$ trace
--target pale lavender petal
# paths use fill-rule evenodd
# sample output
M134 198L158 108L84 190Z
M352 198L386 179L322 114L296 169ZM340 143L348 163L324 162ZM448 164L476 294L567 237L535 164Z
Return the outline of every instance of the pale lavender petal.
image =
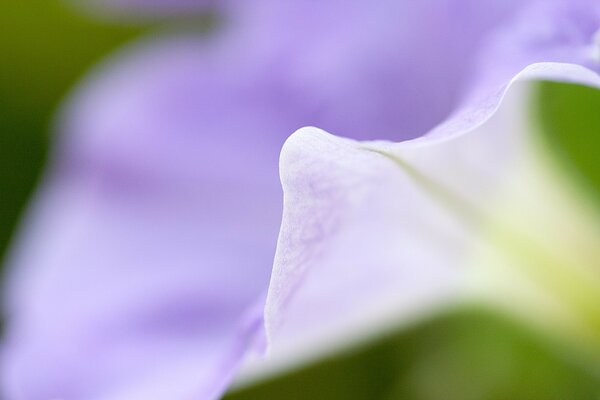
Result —
M362 2L294 3L283 7L280 2L247 10L245 19L205 40L191 36L130 49L107 66L74 97L63 121L63 136L53 173L49 176L15 255L9 300L8 340L3 388L11 398L147 398L144 391L176 390L207 399L221 390L252 341L261 316L252 313L266 291L280 213L280 189L277 173L278 152L287 134L304 125L313 124L356 137L410 138L436 124L448 113L462 89L467 64L475 60L474 50L482 35L511 12L499 6L483 18L467 18L479 14L478 1L464 1L455 11L450 1L440 1L438 6L402 6L386 0L373 9ZM434 62L441 54L448 58L444 64ZM305 23L313 27L306 37ZM174 375L165 375L165 365Z
M64 134L53 171L49 176L15 254L9 299L8 340L3 388L10 398L29 400L53 398L148 399L148 393L159 393L161 398L214 398L224 387L247 350L260 338L260 307L267 284L280 213L280 191L276 171L278 150L288 133L308 123L354 138L400 140L415 137L435 126L465 97L479 50L491 28L511 16L510 2L482 1L393 2L385 0L377 7L358 2L271 3L271 7L251 8L230 32L204 41L196 37L169 39L143 47L107 66L73 99L63 125ZM384 214L389 206L396 213L404 213L401 203L390 204L395 189L371 188L378 182L396 179L385 160L368 153L364 166L355 165L356 182L312 181L310 171L322 164L307 167L307 193L323 191L323 210L313 210L334 226L367 221L367 236L359 223L349 234L348 244L357 236L380 255L384 268L395 261L386 251L397 236ZM324 223L314 231L295 233L308 245L320 236L325 240L313 251L328 247L329 224ZM414 277L417 306L427 295L420 295L422 286L438 276L435 269ZM296 284L280 273L272 290L289 299ZM331 160L331 174L346 170L346 150L339 150L340 160ZM375 219L359 207L366 199L381 207ZM379 244L368 240L380 233L390 235ZM338 148L337 140L326 140L323 149ZM357 263L370 263L367 252L355 259ZM346 284L361 283L362 270ZM285 149L293 156L295 138ZM487 77L482 87L493 86L494 79ZM348 182L357 193L344 192ZM415 254L430 263L428 253ZM445 284L433 292L445 293ZM366 157L358 151L357 162Z
M274 365L292 363L347 342L351 332L360 337L404 321L434 304L443 304L460 290L464 269L464 248L473 248L473 227L455 216L464 210L447 211L458 206L435 188L424 189L421 173L473 203L483 206L496 195L512 162L525 154L519 135L528 136L521 119L528 106L522 103L509 107L491 120L513 82L522 79L553 80L600 86L598 53L600 22L600 7L594 1L557 1L530 3L513 22L487 38L480 54L479 68L475 69L460 104L448 119L423 137L407 142L358 142L333 136L311 128L299 131L285 145L281 159L281 172L285 196L284 217L266 310L266 323L271 341ZM272 368L268 363L256 370L248 369L250 375ZM468 135L463 134L476 129L481 130Z
M53 173L49 176L15 257L9 302L9 334L4 389L11 398L44 399L51 397L83 398L144 398L144 390L176 390L208 398L220 391L242 356L260 316L251 315L246 327L246 314L266 290L280 215L280 190L277 173L278 152L287 134L308 122L337 121L346 113L385 125L390 133L400 120L393 114L382 120L370 111L362 114L344 102L346 85L320 92L319 85L328 78L330 70L309 70L310 91L306 92L307 77L294 75L280 62L299 62L269 40L262 48L244 32L236 33L215 39L183 38L126 50L138 53L107 65L69 104ZM346 81L376 103L387 94L386 87L372 88L352 83L366 81L359 76L348 75ZM355 60L360 54L337 54L330 59L341 67ZM166 365L180 379L175 381L163 373Z
M446 138L481 123L493 113L513 78L524 70L537 75L539 79L544 79L568 82L578 82L582 80L581 74L556 63L577 65L587 68L592 76L600 71L600 58L597 57L600 51L600 3L588 0L539 0L531 3L520 12L511 22L488 37L486 45L480 52L478 66L464 97L448 119L427 134L427 136L440 136Z
M397 141L420 136L443 120L456 106L470 83L470 73L478 61L480 48L494 28L510 19L518 8L529 1L497 0L459 0L408 1L386 0L370 1L352 0L303 1L262 0L256 4L249 2L237 10L247 24L241 27L252 31L260 45L265 47L265 58L277 57L277 69L285 70L286 78L284 82L300 95L313 100L316 107L304 124L317 126L334 134L361 139L384 139Z
M489 213L489 205L521 172L517 167L530 157L528 124L526 119L528 98L521 89L510 89L511 94L500 109L500 103L514 81L536 79L566 80L600 88L600 76L580 66L565 64L537 64L526 69L514 78L488 108L465 111L450 132L399 143L360 142L334 136L315 128L302 128L285 143L281 158L281 174L284 190L284 215L265 314L271 354L270 360L247 365L244 380L270 374L402 325L423 314L460 300L470 279L469 260L481 237L487 221L479 217Z
M286 115L264 113L273 103L262 103L255 93L234 80L251 81L224 67L237 60L210 49L196 38L176 38L143 46L99 71L67 107L55 164L39 196L16 253L10 282L7 349L5 354L3 390L10 399L84 399L213 398L218 395L261 329L263 294L268 284L281 210L277 169L278 149L290 127Z

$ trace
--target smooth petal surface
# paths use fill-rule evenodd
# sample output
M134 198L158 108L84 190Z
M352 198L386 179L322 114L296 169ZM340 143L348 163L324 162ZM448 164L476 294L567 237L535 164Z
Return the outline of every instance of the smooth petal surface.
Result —
M482 46L496 27L505 23L528 1L468 0L444 0L412 1L380 0L368 2L358 0L292 1L264 0L256 3L248 2L237 11L241 17L240 28L250 31L264 47L264 59L278 59L278 68L285 72L284 87L289 86L302 97L312 99L312 112L305 121L304 126L313 125L340 136L373 140L383 139L397 141L420 136L438 124L452 112L470 85L471 71L476 67Z
M13 257L8 304L8 330L4 362L4 390L10 399L120 399L175 398L210 398L217 397L260 332L264 294L267 288L281 212L281 192L277 172L278 153L287 135L303 125L314 124L358 138L379 137L398 140L410 138L438 123L451 109L464 85L463 73L474 59L479 39L505 15L495 8L486 15L474 1L465 1L460 13L448 14L452 2L442 1L424 6L383 1L375 8L360 3L275 3L247 11L245 19L207 39L193 35L132 46L98 71L70 101L61 122L61 142L54 156L55 165L41 191ZM449 57L443 64L432 63L435 52ZM448 51L448 31L455 38ZM307 23L314 28L305 37ZM421 51L426 45L433 53Z
M494 115L510 85L517 80L540 79L565 80L600 87L600 77L591 71L575 65L559 64L537 64L526 69L514 78L493 101L463 111L447 123L448 131L402 143L359 142L337 137L315 128L305 128L297 132L287 141L281 156L281 173L285 196L283 221L266 309L266 323L271 346L272 361L247 370L249 375L273 372L270 368L279 369L399 325L431 309L461 298L478 266L472 264L499 199L530 167L528 160L536 158L526 120L526 96L515 88L498 113ZM530 191L528 200L539 201Z
M13 261L9 300L9 329L4 360L3 390L10 399L177 399L217 397L261 328L263 295L268 282L281 211L277 169L278 151L290 126L285 114L266 113L274 103L263 102L236 80L252 83L223 67L237 60L215 54L196 38L175 38L133 49L133 53L101 70L72 100L63 119L61 143L55 156L56 164L38 198Z
M288 133L304 125L315 125L352 138L402 140L422 135L450 114L471 89L471 77L490 30L518 9L499 1L382 2L375 6L361 2L271 2L269 6L250 7L239 22L207 40L197 37L171 38L133 48L100 71L72 100L62 121L63 140L55 156L55 165L29 218L13 260L8 307L8 331L4 362L4 390L10 399L85 399L217 398L247 352L260 338L263 296L267 286L281 207L277 168L278 151ZM300 133L287 143L282 160L287 207L268 314L271 327L281 315L300 316L306 291L315 292L321 307L335 294L340 320L369 293L380 293L364 309L388 300L398 281L409 272L393 269L398 257L407 257L394 243L410 235L389 224L391 214L402 218L406 206L431 201L417 192L404 204L393 201L398 190L372 185L403 179L383 156L360 150L363 146L353 142L305 138ZM454 290L455 273L437 264L440 256L417 248L407 261L418 259L431 268L413 276L401 304L409 311ZM505 86L495 90L496 77L482 76L473 101L444 128L442 136L478 125L494 111ZM331 264L330 276L322 282L342 281L342 286L306 285L301 277L323 260ZM356 248L354 278L338 275L343 247L328 255L332 245ZM360 268L372 264L373 252L383 268L377 279L366 281L369 271ZM308 148L322 149L324 161L307 154L316 164L304 165L299 161ZM457 237L459 251L464 229L448 220L446 230ZM325 309L310 322L299 319L295 326L310 327L328 314ZM445 219L433 203L424 218ZM335 227L345 238L336 245L330 238ZM339 297L355 284L356 298ZM304 194L319 193L305 203ZM356 177L347 180L347 166ZM320 175L315 170L331 166ZM362 208L367 200L375 206Z
M447 191L483 208L519 174L513 165L524 166L517 161L531 155L528 139L531 135L522 119L528 108L516 94L504 112L487 121L495 114L512 83L518 80L553 80L600 86L598 75L600 65L595 58L600 17L599 4L588 1L558 1L528 3L513 20L487 38L464 95L450 117L424 136L408 142L358 142L330 135L311 128L297 132L284 146L280 167L285 196L284 217L266 310L266 321L272 346L272 364L263 364L264 371L290 364L351 341L349 331L361 337L403 322L433 305L439 306L462 292L468 254L474 249L481 218L462 214L472 214ZM265 372L251 367L247 369L249 376Z
M372 321L398 322L432 303L443 303L449 291L457 293L465 261L463 250L475 248L469 235L478 230L464 223L452 223L452 218L463 209L448 214L448 203L439 210L439 196L453 204L450 208L463 208L445 194L437 193L433 201L422 187L422 173L473 203L484 204L502 189L502 178L511 158L524 155L520 145L510 144L514 135L526 135L525 124L514 124L526 107L523 103L500 121L500 128L487 124L481 129L506 131L504 135L472 134L463 140L463 134L481 126L496 112L507 90L516 79L545 79L597 85L600 66L596 58L600 13L597 3L586 1L558 1L529 3L506 27L499 29L487 39L471 81L460 104L448 119L421 138L401 144L354 142L312 131L301 132L287 142L281 160L281 171L286 201L283 223L267 307L267 323L275 354L293 350L296 356L311 357L306 348L320 343L319 348L339 342L352 330L361 334L382 328ZM399 156L404 168L398 168L398 160L386 168L381 165L380 152ZM405 149L432 147L432 151L412 150L428 162L412 164L414 155ZM307 312L317 308L324 313Z

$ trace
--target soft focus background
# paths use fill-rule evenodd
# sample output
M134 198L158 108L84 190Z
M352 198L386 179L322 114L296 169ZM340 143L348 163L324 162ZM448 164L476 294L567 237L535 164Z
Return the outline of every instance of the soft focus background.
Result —
M525 399L600 399L600 372L582 363L557 344L543 339L517 322L484 309L474 308L453 311L402 332L256 386L232 391L228 399L400 399L431 400ZM124 43L154 27L140 22L133 24L87 19L59 2L50 0L30 1L0 2L0 253L4 257L17 223L40 178L52 138L52 120L61 100L82 75L97 61ZM536 117L541 119L546 142L560 161L600 205L600 93L594 90L559 84L543 84L539 91Z

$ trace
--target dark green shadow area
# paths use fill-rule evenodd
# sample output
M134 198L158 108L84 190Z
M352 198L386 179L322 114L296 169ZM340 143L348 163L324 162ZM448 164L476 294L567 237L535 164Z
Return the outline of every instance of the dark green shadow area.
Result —
M477 308L452 311L408 330L401 331L349 352L343 353L292 373L227 395L226 400L284 399L339 400L520 400L588 400L600 398L600 382L591 373L580 366L566 361L565 354L527 329L504 316Z
M94 21L67 8L66 1L51 0L19 1L0 2L0 116L0 258L4 255L10 238L24 207L36 184L43 167L49 143L48 133L56 107L72 85L96 61L116 46L140 32L141 28L104 24Z
M563 83L549 82L544 82L539 85L534 104L536 105L536 115L541 125L543 137L550 150L556 157L562 167L574 177L592 197L600 208L600 90L583 86Z

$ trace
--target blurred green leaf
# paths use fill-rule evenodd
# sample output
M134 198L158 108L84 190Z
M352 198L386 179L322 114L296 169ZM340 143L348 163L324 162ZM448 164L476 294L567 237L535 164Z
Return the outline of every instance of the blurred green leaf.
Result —
M229 400L280 399L342 400L527 400L586 400L600 398L600 381L581 366L569 362L549 343L542 340L535 334L505 317L482 309L457 310L412 328L381 339L350 352L346 352L263 383L231 393L224 398Z
M47 135L56 107L73 83L98 59L116 46L139 32L140 28L104 25L77 14L66 7L66 1L50 0L26 1L1 1L0 9L0 106L0 256L3 254L22 210L36 183L43 166L49 141Z
M543 137L551 152L565 169L594 197L596 203L600 206L600 90L583 86L563 83L549 82L544 82L539 85L535 103L537 107L537 116L541 127Z

